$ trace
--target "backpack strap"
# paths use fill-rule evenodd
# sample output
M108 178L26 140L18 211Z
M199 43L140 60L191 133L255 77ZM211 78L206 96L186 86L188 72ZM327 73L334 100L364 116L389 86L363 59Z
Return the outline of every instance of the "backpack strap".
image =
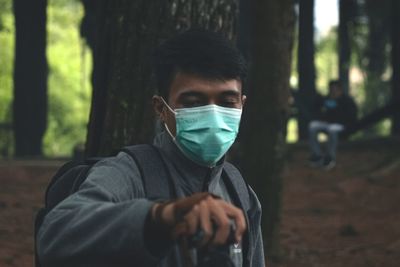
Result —
M121 150L129 155L135 161L140 173L146 196L146 198L153 200L166 200L176 196L176 192L174 184L165 162L162 157L159 149L152 145L144 144L139 145L127 146Z
M232 199L235 204L244 211L244 213L247 225L247 229L243 239L242 240L242 244L244 259L244 266L250 266L252 254L250 250L252 246L254 238L252 234L252 230L250 227L249 213L251 206L250 201L250 197L249 186L242 176L238 169L230 163L226 162L225 161L224 165L222 178L224 183L227 188L228 192Z
M251 209L250 198L249 187L247 183L242 176L238 169L229 162L225 162L223 170L226 175L223 175L224 183L228 186L228 190L232 188L234 192L230 191L228 192L232 193L234 198L238 198L236 200L242 209L247 212Z

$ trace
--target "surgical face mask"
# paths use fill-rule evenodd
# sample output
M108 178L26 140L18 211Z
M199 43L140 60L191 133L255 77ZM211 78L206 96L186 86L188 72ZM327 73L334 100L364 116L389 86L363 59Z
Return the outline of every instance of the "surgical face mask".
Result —
M190 108L181 108L173 110L163 100L165 104L174 115L176 120L176 136L173 137L166 124L165 126L167 130L180 150L189 158L200 165L209 166L214 166L217 161L221 159L234 142L238 133L242 110L235 108L228 108L215 105L208 105Z

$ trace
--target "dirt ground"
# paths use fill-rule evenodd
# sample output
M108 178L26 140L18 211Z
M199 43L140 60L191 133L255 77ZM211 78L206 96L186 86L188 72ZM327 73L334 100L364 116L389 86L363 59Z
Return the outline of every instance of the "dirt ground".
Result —
M0 161L0 267L7 267L11 266L20 267L27 267L34 266L33 255L33 234L34 216L43 203L43 194L49 180L61 164L61 162L53 161Z
M284 192L281 237L283 248L284 257L282 262L272 266L299 267L305 266L310 267L324 266L335 267L381 267L400 267L400 140L373 140L375 141L343 144L339 151L337 167L331 171L317 170L308 167L306 163L308 155L305 148L292 148L289 154L289 160L284 175Z
M269 266L290 267L315 267L319 266L336 267L363 267L374 266L396 267L400 265L400 139L343 144L340 148L337 168L329 172L310 168L306 165L307 149L303 145L289 147L288 162L284 172L284 195L281 233L282 253L283 257L281 262ZM0 267L24 267L33 266L33 226L34 214L42 204L44 191L49 179L60 165L60 161L4 161L0 162Z

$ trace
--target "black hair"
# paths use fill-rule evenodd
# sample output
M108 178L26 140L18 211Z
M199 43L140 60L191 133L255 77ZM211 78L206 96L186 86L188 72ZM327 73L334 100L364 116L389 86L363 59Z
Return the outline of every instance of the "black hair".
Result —
M330 80L329 83L329 88L333 87L334 86L340 88L342 91L343 89L342 84L340 80Z
M243 57L239 51L228 39L224 38L221 34L206 30L198 29L191 29L175 36L161 44L156 51L155 56L155 70L156 78L159 94L167 99L169 94L170 87L175 75L179 72L198 75L207 79L224 80L236 79L241 81L242 85L242 94L247 75L247 65Z

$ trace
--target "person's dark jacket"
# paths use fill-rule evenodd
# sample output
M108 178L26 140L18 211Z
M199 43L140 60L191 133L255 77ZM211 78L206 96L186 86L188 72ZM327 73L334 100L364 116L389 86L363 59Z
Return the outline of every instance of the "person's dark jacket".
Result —
M121 151L118 156L101 161L92 168L87 178L78 191L57 205L46 217L38 233L37 243L39 258L43 267L58 267L67 266L82 267L151 266L180 267L179 258L176 253L176 245L148 231L149 220L148 214L154 202L146 198L138 167L130 156ZM231 203L230 197L221 177L223 163L211 168L199 166L185 157L176 146L167 134L161 133L154 144L163 150L176 168L179 177L175 177L179 184L178 196L187 196L197 192L206 190ZM264 267L264 258L260 225L261 217L261 206L254 192L250 188L250 204L249 219L250 229L254 238L250 248L250 266L257 267ZM237 266L241 266L242 258L242 251L230 256Z
M322 97L318 98L316 105L317 115L316 119L322 121L330 123L336 123L344 125L346 128L352 124L357 120L357 109L356 105L351 97L343 94L340 98L334 99L327 97Z

